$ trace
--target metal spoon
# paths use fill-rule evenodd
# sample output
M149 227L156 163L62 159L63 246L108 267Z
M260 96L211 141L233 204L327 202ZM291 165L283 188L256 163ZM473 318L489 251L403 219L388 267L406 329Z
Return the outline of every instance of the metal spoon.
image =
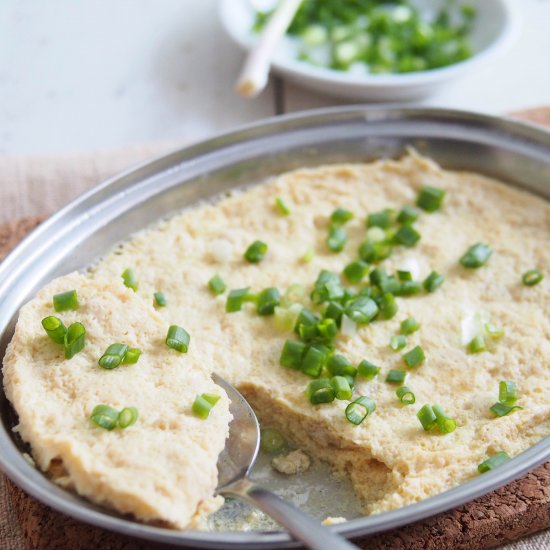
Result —
M269 491L257 485L248 478L249 473L255 462L259 450L260 438L259 426L255 413L242 395L230 384L216 374L212 374L213 381L224 389L230 398L230 411L233 417L229 427L229 436L224 450L218 460L219 481L216 492L220 494L240 498L256 506L288 530L290 534L309 548L316 550L348 550L358 548L323 526L317 521Z

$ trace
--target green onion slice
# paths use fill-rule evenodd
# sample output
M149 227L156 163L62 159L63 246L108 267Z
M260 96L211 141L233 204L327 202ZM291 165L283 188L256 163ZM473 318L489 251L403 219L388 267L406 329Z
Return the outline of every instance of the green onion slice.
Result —
M136 423L138 416L138 411L136 407L125 407L119 412L117 420L117 426L122 429L124 429Z
M424 351L421 346L416 346L408 352L403 355L403 359L406 364L409 368L415 368L422 364L425 360L425 355Z
M471 246L464 254L460 259L460 264L467 268L478 268L484 265L488 260L492 254L492 250L488 244L480 242Z
M357 368L351 364L351 363L347 358L342 355L338 354L333 354L329 359L327 363L327 367L329 372L334 376L340 376L349 375L355 377L357 374Z
M414 317L410 317L401 322L400 327L402 334L409 335L420 329L420 325Z
M388 373L385 381L388 383L395 384L403 384L407 375L407 372L402 370L396 369L391 369Z
M397 272L397 276L399 281L411 281L413 280L413 276L411 272L409 271L402 270L398 270Z
M448 417L442 407L438 405L433 405L432 409L436 417L437 426L440 432L445 434L453 432L456 428L456 422L453 418Z
M268 248L267 244L261 241L256 240L249 246L243 255L246 260L251 263L259 263L265 256L267 252Z
M420 191L417 198L417 206L428 212L433 212L439 209L443 201L446 192L442 189L431 186L424 186Z
M392 225L393 210L389 209L384 210L379 212L369 214L367 218L367 228L375 227L379 227L383 229L387 229Z
M340 226L334 226L334 225L329 228L329 232L325 242L327 246L330 250L334 252L338 252L342 251L347 241L347 234L344 228Z
M512 406L516 403L517 399L517 388L515 382L504 380L499 382L499 401L505 405Z
M372 413L376 410L376 405L375 401L365 396L361 396L347 406L345 412L346 419L351 423L355 425L359 425Z
M407 339L405 335L393 335L390 339L390 348L394 351L399 351L403 349L406 345L407 343Z
M484 329L486 333L490 338L494 339L498 339L504 336L505 332L503 329L498 327L491 323L488 323L484 324Z
M328 353L323 346L309 346L303 355L299 369L305 374L314 378L319 377L325 364L326 364Z
M306 394L311 404L320 404L333 402L335 398L335 391L329 379L318 379L310 382L306 390Z
M385 259L390 256L392 249L388 243L382 241L380 242L374 242L370 240L365 240L360 246L358 252L360 259L368 263L375 263Z
M121 364L125 357L128 350L129 349L127 345L119 343L114 343L109 346L101 357L98 362L101 367L108 370L113 369L117 367Z
M63 344L64 342L65 335L67 331L66 327L60 318L53 316L49 316L42 319L42 325L45 331L52 341L58 344Z
M209 289L214 296L217 296L225 292L226 288L226 284L221 277L216 273L208 282Z
M393 318L396 314L398 310L398 305L393 294L386 292L380 298L378 303L380 310L381 316L385 319L389 319Z
M357 260L345 266L343 273L346 278L350 283L355 284L360 283L367 274L369 270L369 265L361 260Z
M260 446L263 452L270 454L278 453L284 449L287 445L286 440L279 431L273 428L262 428L260 434Z
M257 299L257 311L260 316L265 316L273 314L276 306L279 305L281 297L279 292L277 288L270 287L265 289L258 294Z
M479 473L484 473L488 471L492 470L506 462L510 459L509 455L505 452L502 451L497 453L491 457L487 459L478 465L478 469Z
M166 297L165 296L163 292L158 291L153 294L154 298L154 305L157 307L166 307L167 303Z
M494 404L494 405L490 407L490 411L497 417L503 417L508 415L512 413L517 410L523 410L523 407L516 405L511 406L500 402Z
M408 296L417 294L421 292L422 288L422 284L417 281L403 281L399 286L394 292L398 296Z
M379 311L376 302L370 298L361 296L355 299L348 304L346 308L345 313L348 317L358 325L368 324L372 320L375 318Z
M486 345L484 337L481 335L477 335L468 343L467 348L468 352L472 354L479 353L486 349Z
M287 216L292 212L281 197L277 197L275 201L275 206L277 210L281 216Z
M334 390L336 399L341 400L347 400L351 399L352 395L352 390L348 381L346 377L342 376L335 376L330 380Z
M423 284L424 287L427 292L432 293L440 287L443 283L445 279L444 277L435 271L432 271L424 281Z
M249 289L247 286L246 288L236 289L230 291L227 297L226 302L225 311L228 313L236 312L241 310L243 304L246 300L249 295Z
M298 341L287 339L282 350L279 362L281 366L295 370L300 370L302 365L302 358L306 349L306 345L303 343Z
M123 364L133 364L137 363L140 357L142 352L139 349L135 348L129 348L126 353L123 360Z
M336 225L342 225L350 221L353 217L353 213L345 209L341 208L337 208L332 214L330 218L331 224Z
M139 284L134 270L130 268L126 268L123 272L121 276L123 280L124 285L132 290L137 291L139 286Z
M207 419L213 407L217 402L221 397L215 394L214 394L202 393L204 394L197 395L192 405L192 411L198 418L203 419Z
M181 353L187 353L189 346L190 340L190 336L188 332L182 327L175 325L171 325L168 330L165 342L168 347L177 351Z
M76 290L70 290L65 292L57 294L53 296L53 306L55 311L59 312L67 310L76 310L79 306Z
M419 232L410 224L404 224L395 232L394 238L396 242L403 245L407 247L413 247L420 240L421 236Z
M414 393L406 386L402 386L396 389L396 395L401 403L405 405L411 405L415 403L416 399Z
M368 380L372 379L380 372L381 368L377 366L365 359L359 363L357 368L358 374L362 377Z
M84 348L86 332L85 328L79 321L69 326L64 336L64 349L66 358L70 359Z
M541 271L536 269L532 269L522 274L522 281L525 286L533 286L539 283L544 277Z
M314 284L314 288L311 294L311 298L314 303L323 303L329 301L341 299L344 295L344 290L341 284L340 278L337 274L324 270L322 270L319 274Z
M433 429L437 424L437 417L431 405L425 403L417 413L417 417L425 431L429 431Z
M91 421L99 427L110 431L117 427L119 412L114 408L104 404L101 404L94 407L90 417Z
M417 208L407 205L402 208L397 217L397 222L401 224L407 223L411 223L417 220L421 212Z

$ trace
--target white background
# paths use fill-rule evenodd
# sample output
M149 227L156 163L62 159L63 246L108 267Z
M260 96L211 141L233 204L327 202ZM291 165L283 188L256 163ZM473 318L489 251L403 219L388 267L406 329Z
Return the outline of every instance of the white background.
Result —
M0 0L0 154L53 153L101 149L162 140L197 140L248 121L275 114L273 85L258 99L251 101L236 97L231 89L243 55L223 33L217 17L216 0ZM550 0L516 0L523 13L524 25L520 38L511 51L488 68L466 77L423 103L492 112L502 112L550 104ZM285 110L290 111L340 103L291 85L285 85Z

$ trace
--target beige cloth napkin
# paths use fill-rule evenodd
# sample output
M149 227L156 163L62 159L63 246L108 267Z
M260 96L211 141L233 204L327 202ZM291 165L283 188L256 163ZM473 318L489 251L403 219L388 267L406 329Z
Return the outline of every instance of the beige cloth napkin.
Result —
M43 215L52 213L80 194L102 181L129 167L161 155L175 149L179 144L171 142L131 147L120 150L52 157L0 157L0 223L26 217ZM10 507L10 503L6 493L4 477L0 474L0 548L8 550L23 550L27 548L23 531ZM550 550L550 531L546 531L501 548L503 550Z

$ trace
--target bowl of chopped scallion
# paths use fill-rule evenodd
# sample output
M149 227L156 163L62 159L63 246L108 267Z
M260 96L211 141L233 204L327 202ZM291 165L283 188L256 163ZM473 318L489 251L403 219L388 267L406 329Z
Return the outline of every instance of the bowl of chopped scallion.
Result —
M272 61L274 71L308 87L330 95L361 100L388 101L415 99L428 95L442 85L467 72L487 65L510 46L517 34L519 25L518 14L512 0L304 0L279 45ZM220 13L223 26L231 38L244 49L252 48L277 5L277 0L220 0Z

